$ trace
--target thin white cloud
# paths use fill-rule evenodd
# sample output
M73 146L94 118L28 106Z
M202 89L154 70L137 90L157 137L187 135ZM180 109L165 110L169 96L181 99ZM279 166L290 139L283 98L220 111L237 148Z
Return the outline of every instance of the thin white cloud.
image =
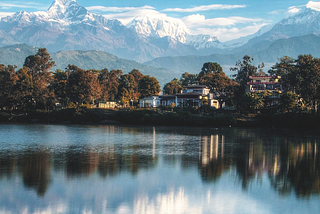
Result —
M255 24L241 28L236 27L230 28L208 28L204 27L194 28L191 29L191 33L196 34L202 34L213 35L217 37L219 41L223 42L231 40L236 39L256 33L260 28L266 25L266 23L263 23L259 24Z
M144 7L140 8L136 8L133 10L126 11L122 13L114 13L102 15L105 17L109 19L117 19L122 22L122 24L126 25L136 17L141 16L166 16L166 14L161 13L151 8L150 6L148 10L148 7Z
M306 6L308 8L314 9L315 10L320 11L320 2L309 1Z
M292 6L291 8L290 6L287 12L289 14L295 14L300 12L302 8L297 6Z
M7 12L0 12L0 19L4 17L6 17L14 14L15 13Z
M12 1L14 2L0 2L0 8L2 9L19 8L21 8L36 9L40 10L47 9L47 7L41 4L36 3L32 2L18 2Z
M256 22L260 22L263 20L261 19L256 19L241 17L233 17L223 18L225 17L218 18L206 19L205 15L195 14L185 17L181 18L188 27L199 26L233 26L237 24L249 23Z
M146 5L142 7L113 7L95 6L87 7L85 8L91 12L95 12L99 11L103 13L108 12L107 14L103 14L103 16L109 19L117 19L122 22L122 24L126 25L136 17L140 16L149 15L165 15L155 10L155 8L151 6Z
M208 19L203 15L199 14L195 14L181 18L181 19L191 31L194 34L204 34L218 37L219 41L226 41L252 34L258 31L264 24L261 23L266 21L261 19L248 18L237 16L230 17L224 18L224 17ZM153 6L146 6L140 7L108 7L98 6L86 7L90 11L100 11L103 15L105 17L109 19L117 19L122 22L122 24L126 25L136 17L141 16L167 16L163 11L175 11L171 9L166 9L161 12L157 11ZM245 7L245 5L210 5L206 6L202 6L182 10L193 12L194 11L200 11L238 8ZM181 10L175 12L182 12ZM240 24L242 28L239 26Z
M236 5L218 4L214 4L210 5L207 5L199 6L191 8L184 8L186 9L180 8L169 8L162 10L165 12L198 12L203 11L216 10L233 9L240 8L244 8L247 6L245 5Z
M154 9L154 7L145 5L147 6L139 7L112 7L98 6L94 6L86 7L87 10L91 11L95 11L110 12L119 13L129 11L144 9Z

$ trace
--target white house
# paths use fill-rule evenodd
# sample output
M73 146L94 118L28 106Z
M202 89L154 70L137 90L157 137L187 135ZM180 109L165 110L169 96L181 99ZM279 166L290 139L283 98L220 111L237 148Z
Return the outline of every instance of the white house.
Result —
M210 91L210 90L211 89L204 85L190 85L185 87L185 90L182 90L182 92L178 94L170 95L164 95L160 96L161 105L165 106L169 106L173 103L177 106L181 106L188 105L201 107L202 100L203 102L205 99L210 106L218 109L220 107L219 102Z
M150 96L148 97L144 97L146 98L139 99L139 105L141 108L152 107L158 107L160 104L160 100L159 96Z

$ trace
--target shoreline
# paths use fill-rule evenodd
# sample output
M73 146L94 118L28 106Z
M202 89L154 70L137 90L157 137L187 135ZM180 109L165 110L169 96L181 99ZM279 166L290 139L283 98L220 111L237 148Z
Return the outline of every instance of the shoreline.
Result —
M17 114L2 112L0 112L0 124L13 124L11 123L22 124L55 124L66 125L70 124L87 125L151 125L160 126L213 127L266 128L288 128L311 129L320 129L320 115L294 113L274 114L241 115L232 113L218 112L212 115L198 114L191 113L187 111L169 112L164 112L153 110L142 109L128 110L93 109L81 109L79 112L74 109L64 109L62 110L56 110L48 112L31 112L27 114Z

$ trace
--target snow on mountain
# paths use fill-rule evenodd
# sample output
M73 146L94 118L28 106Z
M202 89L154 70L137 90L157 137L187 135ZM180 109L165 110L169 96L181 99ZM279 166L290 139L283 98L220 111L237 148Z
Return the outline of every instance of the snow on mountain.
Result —
M50 51L71 50L94 50L107 51L111 53L119 53L123 57L138 56L139 54L136 46L140 45L144 48L146 47L140 44L144 43L135 32L127 28L117 20L110 20L102 16L90 13L84 7L80 5L74 0L55 0L47 11L34 12L30 13L23 11L1 19L0 22L0 32L7 34L16 41L38 47L47 47ZM0 39L0 44L6 44L10 41Z
M221 44L216 37L212 37L209 35L191 35L190 31L187 27L184 22L179 19L169 17L164 14L158 14L154 15L139 16L133 19L130 23L125 26L136 31L140 35L146 38L152 38L150 39L168 37L172 39L172 42L177 41L183 44L192 46L196 49L217 48Z
M169 37L182 43L186 43L186 35L190 32L188 28L186 26L181 20L169 17L163 14L159 14L161 15L153 15L139 16L135 18L128 24L127 23L127 27L133 29L139 34L145 37L158 38Z
M196 48L197 50L202 49L219 48L223 48L222 43L216 38L218 37L213 37L209 35L202 35L204 34L196 35L190 35L190 34L186 36L187 40L186 44L190 45Z
M276 40L300 36L312 34L319 35L320 33L320 11L305 7L300 13L293 16L291 16L282 20L276 24L267 32L258 37L252 39L256 42L256 38L260 39L258 40L276 41Z
M16 22L24 26L31 25L48 24L46 25L53 26L60 25L60 27L65 26L78 24L83 23L87 24L104 25L109 21L103 17L88 12L84 7L80 5L74 0L55 0L48 10L44 11L34 12L28 13L24 11L15 13L11 16L6 17L1 19L2 24L8 24Z
M320 21L320 12L311 8L305 8L302 12L295 15L282 20L277 24L282 25L299 25L319 23Z
M62 23L68 24L76 22L87 21L93 21L95 20L94 15L89 13L85 8L81 6L74 0L55 0L47 12L48 18L53 21L59 21Z
M246 48L252 50L257 46L254 45L264 40L263 46L257 45L260 49L268 46L274 41L283 38L313 34L320 35L320 11L310 8L306 8L300 13L285 19L273 26L264 26L255 34L235 40L222 43L215 37L208 35L192 35L186 25L179 19L173 18L158 12L134 18L130 23L125 26L118 20L111 20L99 15L88 12L86 8L78 4L76 0L55 0L47 11L42 11L29 13L24 11L18 12L10 16L0 19L0 44L4 45L20 43L25 43L32 46L45 47L51 51L72 50L94 50L105 51L119 56L124 58L138 60L140 62L163 56L173 56L203 54L210 54L218 49L225 49L225 51L232 51L236 49Z

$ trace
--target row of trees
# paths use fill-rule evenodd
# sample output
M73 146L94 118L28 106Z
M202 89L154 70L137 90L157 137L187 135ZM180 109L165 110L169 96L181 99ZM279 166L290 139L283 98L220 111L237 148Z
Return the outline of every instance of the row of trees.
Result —
M35 55L28 56L25 60L24 67L16 71L17 66L10 66L0 65L0 109L48 109L53 107L54 103L58 101L65 107L73 103L77 106L86 103L96 103L100 101L118 101L126 105L130 100L136 102L139 98L160 93L160 86L158 81L153 77L143 74L135 69L127 74L123 74L121 70L114 70L108 71L108 69L96 70L84 70L74 65L68 65L65 71L58 70L51 72L55 64L45 48L41 48Z
M253 65L253 58L247 55L236 63L234 67L229 69L235 73L232 79L226 76L221 67L218 63L209 62L204 64L200 72L196 74L183 73L180 79L174 79L165 85L163 89L163 94L173 94L177 93L186 86L192 84L202 84L208 86L217 96L220 102L226 102L230 105L235 107L239 112L246 112L267 107L268 103L267 98L276 92L266 91L258 93L246 93L247 82L250 82L249 76L262 76L267 74L263 71L264 67L263 63L257 66ZM278 82L282 85L283 91L278 94L280 98L280 105L277 106L280 111L284 112L312 108L316 111L318 108L318 103L320 99L320 58L315 58L311 55L300 55L296 60L286 56L282 58L268 71L269 75L282 77Z
M45 48L41 48L35 55L28 56L25 60L23 68L17 70L17 66L7 65L0 65L0 109L51 109L56 101L60 102L64 108L72 103L77 106L87 103L93 104L102 101L115 101L125 104L131 102L137 102L139 98L159 94L160 90L159 82L153 77L146 75L135 69L124 75L121 70L84 70L74 65L68 65L65 71L58 70L51 72L55 64ZM266 98L270 96L270 92L256 93L246 93L245 89L250 76L261 75L266 75L263 71L264 65L253 66L253 59L249 56L244 56L242 60L237 62L231 69L235 74L232 78L227 77L219 63L210 62L204 63L201 71L197 74L183 73L180 79L175 78L164 86L162 94L175 94L180 92L185 86L193 84L200 84L208 86L220 102L224 102L242 112L266 107ZM267 72L272 76L281 76L280 83L285 91L281 95L281 104L279 109L284 112L307 107L317 110L320 97L320 59L309 55L301 55L296 60L286 56L282 58Z

